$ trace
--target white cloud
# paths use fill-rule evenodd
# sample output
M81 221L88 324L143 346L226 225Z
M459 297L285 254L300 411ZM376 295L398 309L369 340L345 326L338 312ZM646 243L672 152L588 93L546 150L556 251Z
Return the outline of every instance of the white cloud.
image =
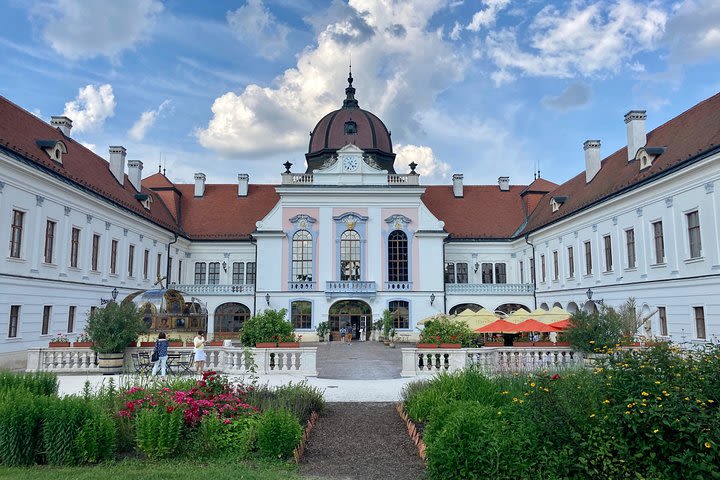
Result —
M116 104L111 84L105 84L97 88L93 85L88 85L79 89L78 95L75 100L66 103L63 115L69 117L73 122L73 132L80 132L90 131L99 128L107 118L113 116Z
M542 102L546 107L562 111L566 111L571 109L580 107L586 105L590 100L592 92L590 86L581 82L574 82L567 87L563 92L556 96L545 96L542 98Z
M139 141L143 140L149 128L153 126L158 117L162 112L168 106L171 101L166 100L161 103L157 109L143 112L138 120L133 124L128 133L133 140Z
M246 4L234 11L228 11L226 17L229 25L234 35L243 41L247 42L258 55L271 59L275 58L285 50L287 45L286 38L290 30L287 26L277 21L270 11L266 8L261 0L249 0Z
M483 3L486 8L478 11L474 14L471 21L466 28L471 31L478 32L484 27L490 27L495 24L498 14L507 7L511 0L484 0Z
M674 63L696 63L708 59L715 59L720 58L720 3L715 0L686 0L680 4L676 5L675 14L668 22L667 29L666 41L671 47L670 61Z
M507 28L488 34L486 41L486 54L499 68L496 83L500 84L515 73L530 76L545 76L566 78L578 75L588 76L599 76L616 73L638 53L655 49L663 35L668 15L653 3L647 4L630 0L619 0L609 5L602 3L587 4L574 2L564 11L550 5L543 8L534 18L528 28L516 29ZM528 40L519 36L526 31L530 34Z
M96 144L81 141L79 143L88 149L96 153Z
M132 47L138 42L147 38L159 14L163 9L162 3L156 0L128 0L107 2L92 0L52 0L48 3L44 3L33 9L33 14L44 21L43 35L55 51L68 58L74 59L101 56L115 57L122 51Z
M451 44L427 29L428 21L444 5L440 1L411 4L381 1L351 0L346 12L318 33L317 45L304 51L299 57L295 68L288 69L267 87L250 84L241 93L229 92L216 99L212 107L213 116L206 127L197 132L198 140L204 147L229 155L269 154L299 150L307 147L308 133L323 115L341 106L347 73L348 54L352 50L354 84L361 108L367 108L393 127L395 140L409 142L423 133L417 118L417 113L432 106L436 96L454 82L462 79L466 61L455 53ZM343 25L363 25L368 27L344 30ZM359 37L352 37L354 30Z
M445 182L449 179L451 169L450 165L437 159L434 154L432 148L426 146L408 145L397 145L395 149L396 156L395 165L397 173L408 173L410 170L409 164L414 161L417 165L416 172L420 174L422 183L441 183Z
M461 33L462 27L460 23L456 21L451 31L449 36L451 40L456 41L460 39L460 35Z

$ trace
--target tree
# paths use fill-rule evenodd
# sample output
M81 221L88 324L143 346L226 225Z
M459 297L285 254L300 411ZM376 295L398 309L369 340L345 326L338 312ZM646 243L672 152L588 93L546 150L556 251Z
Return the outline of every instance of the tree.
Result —
M251 318L244 323L240 333L240 339L243 345L254 347L256 343L269 342L286 341L293 336L293 327L286 319L287 309L275 310L270 308Z

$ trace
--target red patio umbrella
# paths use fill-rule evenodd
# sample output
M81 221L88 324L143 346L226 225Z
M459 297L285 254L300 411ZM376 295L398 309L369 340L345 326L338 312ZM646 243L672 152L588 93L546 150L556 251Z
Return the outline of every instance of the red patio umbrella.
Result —
M476 329L475 332L482 333L516 333L518 325L505 321L507 320L500 319L492 323L483 327Z
M552 323L549 325L559 330L565 330L569 328L570 328L571 324L570 319L567 319Z
M559 328L555 327L551 324L545 324L537 320L533 319L529 319L524 321L519 324L515 325L516 332L552 332L560 330Z

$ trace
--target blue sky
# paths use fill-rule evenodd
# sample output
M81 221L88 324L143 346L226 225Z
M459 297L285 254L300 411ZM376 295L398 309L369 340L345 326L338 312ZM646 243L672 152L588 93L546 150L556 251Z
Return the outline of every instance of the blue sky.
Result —
M196 1L126 0L110 2L91 0L0 1L4 19L0 39L0 94L44 119L64 113L74 120L73 136L106 158L108 145L125 145L129 159L141 159L149 176L162 160L171 180L191 184L194 172L203 171L211 183L235 182L239 173L250 173L252 183L277 183L285 161L294 162L293 171L303 170L309 132L324 114L342 105L350 55L360 106L379 115L393 133L397 171L416 160L424 183L449 183L452 173L463 173L467 183L495 183L500 175L510 175L512 184L529 183L538 164L544 178L561 183L584 169L583 140L600 138L603 158L626 144L623 116L630 109L647 109L650 130L720 90L720 2L713 0L514 1L510 0L393 2L388 0L317 1L301 0Z

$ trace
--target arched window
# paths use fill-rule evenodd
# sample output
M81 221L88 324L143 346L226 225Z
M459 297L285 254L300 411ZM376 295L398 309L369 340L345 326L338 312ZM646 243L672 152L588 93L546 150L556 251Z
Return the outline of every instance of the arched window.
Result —
M243 324L250 316L250 312L249 308L242 304L233 302L229 302L218 306L214 315L214 331L215 337L228 337L239 332Z
M391 282L408 282L408 243L406 234L398 230L391 232L388 238L388 280Z
M310 329L312 321L312 306L310 301L293 301L291 305L291 321L294 329Z
M409 302L400 300L398 301L393 301L389 302L389 308L390 315L393 321L393 328L400 329L409 329Z
M291 281L296 282L308 282L312 281L312 272L313 268L312 261L312 237L307 230L299 230L293 235L292 246L292 276Z
M361 264L360 237L355 230L347 230L341 234L340 245L340 268L341 280L360 281Z

